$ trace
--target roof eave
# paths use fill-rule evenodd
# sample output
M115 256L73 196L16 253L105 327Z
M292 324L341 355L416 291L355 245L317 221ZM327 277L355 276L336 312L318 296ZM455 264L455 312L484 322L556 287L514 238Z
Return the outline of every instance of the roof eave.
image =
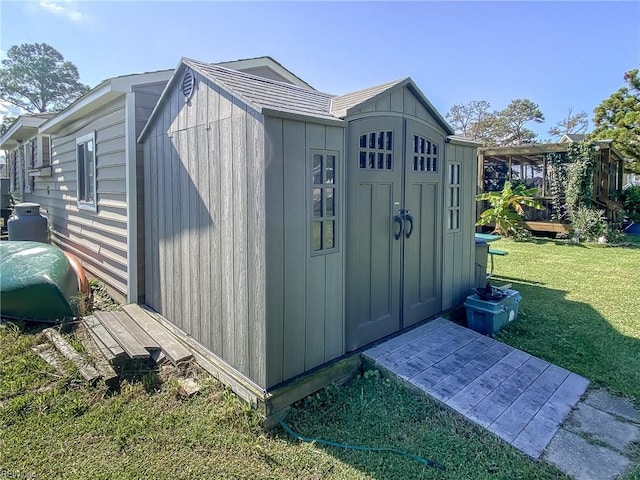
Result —
M38 127L44 123L44 119L25 116L19 116L5 133L0 138L0 149L8 150L16 147L21 140L32 137L38 133Z
M333 126L344 127L347 123L346 121L338 118L333 118L322 116L307 115L303 113L266 108L262 108L262 115L278 118L288 119L320 124Z

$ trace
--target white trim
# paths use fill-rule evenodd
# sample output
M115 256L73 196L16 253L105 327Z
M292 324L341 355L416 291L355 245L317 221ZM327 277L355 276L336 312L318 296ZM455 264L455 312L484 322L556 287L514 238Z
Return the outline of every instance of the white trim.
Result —
M75 146L76 172L76 193L77 205L79 209L92 211L93 212L97 212L98 201L97 188L97 150L95 138L95 132L92 132L76 138ZM78 154L78 146L89 142L90 140L93 145L93 189L94 199L92 203L81 199L79 193L81 181Z
M131 92L126 94L125 105L125 148L126 182L127 224L127 303L137 303L138 298L138 251L137 244L138 236L137 213L137 148L135 129L136 125L135 118L135 94Z

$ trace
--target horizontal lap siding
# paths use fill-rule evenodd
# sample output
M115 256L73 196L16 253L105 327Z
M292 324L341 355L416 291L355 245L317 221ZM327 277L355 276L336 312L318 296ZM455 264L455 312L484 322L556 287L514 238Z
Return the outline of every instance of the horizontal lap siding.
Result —
M343 281L344 223L344 129L275 118L267 118L267 170L266 174L267 242L267 386L271 387L341 356L344 352L344 285ZM311 190L311 153L313 149L337 151L339 159L339 169L337 173L337 211L338 252L312 256L310 242Z
M203 78L197 77L194 95L187 104L177 85L165 99L144 139L145 219L145 291L147 303L234 368L261 386L265 386L265 313L264 128L262 116Z
M40 204L47 215L52 232L52 242L78 256L89 273L103 280L115 295L125 299L127 291L127 228L125 150L125 110L124 95L105 106L95 113L51 136L52 168L52 177L36 177L34 190L28 200ZM96 146L97 186L98 212L93 212L77 208L77 187L76 138L95 131Z

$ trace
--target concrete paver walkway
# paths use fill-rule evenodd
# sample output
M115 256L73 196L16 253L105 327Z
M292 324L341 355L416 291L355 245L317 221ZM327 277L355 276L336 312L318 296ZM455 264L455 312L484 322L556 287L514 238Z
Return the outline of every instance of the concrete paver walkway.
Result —
M386 369L487 429L533 458L538 458L554 436L563 420L579 400L589 383L586 379L521 351L444 319L439 318L364 352L364 356L380 367Z
M600 391L592 392L582 401L589 383L586 378L444 319L440 318L379 344L363 353L364 358L379 368L395 375L490 431L533 458L543 458L579 480L614 478L628 470L631 464L625 452L633 442L640 440L638 413L630 403Z

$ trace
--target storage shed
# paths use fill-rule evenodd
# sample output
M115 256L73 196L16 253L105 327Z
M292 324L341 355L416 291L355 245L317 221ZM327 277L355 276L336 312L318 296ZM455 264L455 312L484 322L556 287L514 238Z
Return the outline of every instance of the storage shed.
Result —
M145 302L206 348L227 379L265 392L362 347L462 304L474 284L474 246L476 145L452 136L452 130L411 79L404 79L342 96L327 95L304 85L287 83L189 59L181 60L138 140L144 145L145 211Z

